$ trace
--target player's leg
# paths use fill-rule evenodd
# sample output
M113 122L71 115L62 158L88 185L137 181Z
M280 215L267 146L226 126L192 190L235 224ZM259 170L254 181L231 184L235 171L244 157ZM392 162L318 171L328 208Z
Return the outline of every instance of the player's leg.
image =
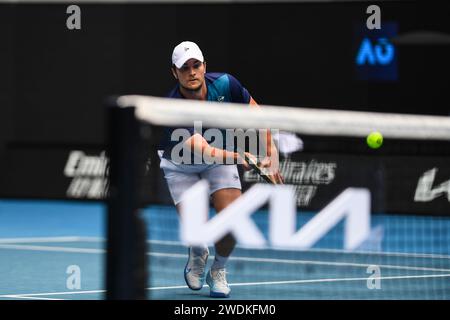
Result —
M217 213L219 213L234 201L241 196L241 190L234 188L227 188L218 190L212 194L212 199L214 207ZM216 256L228 258L236 245L236 241L232 234L228 234L217 242L215 244L215 248ZM215 261L214 267L222 266L224 264Z
M215 255L213 264L207 274L206 279L207 284L210 286L210 295L213 297L229 297L231 290L227 282L226 275L226 264L236 244L236 241L232 234L228 234L215 243ZM227 188L218 190L212 194L212 198L215 209L218 214L241 195L241 190L234 188Z
M188 247L188 260L185 266L184 272L184 276L186 283L190 289L195 290L200 290L203 286L205 281L206 271L206 267L209 255L209 250L206 244L202 246ZM182 204L180 203L176 205L178 215L180 215L180 208Z
M202 174L202 178L207 179L210 184L210 190L213 204L215 209L218 214L235 200L241 196L241 187L238 172L236 166L222 165L209 170ZM207 275L206 280L211 289L211 296L216 297L228 297L231 291L226 280L226 263L236 244L234 237L230 233L215 243L215 258L210 270Z
M163 169L165 178L173 201L176 206L178 215L180 212L182 194L200 180L200 176L195 172L191 172L175 165L166 159L162 159L160 167ZM191 290L200 290L203 286L205 279L205 272L207 261L209 254L208 247L205 245L200 247L192 247L188 248L188 260L185 266L184 272L184 276L186 283Z

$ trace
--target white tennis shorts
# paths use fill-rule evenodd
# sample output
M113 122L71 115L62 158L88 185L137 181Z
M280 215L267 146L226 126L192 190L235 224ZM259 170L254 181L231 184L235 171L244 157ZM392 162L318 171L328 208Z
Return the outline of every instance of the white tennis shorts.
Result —
M207 180L210 188L209 195L220 189L231 188L242 189L237 167L236 165L225 165L217 164L209 165L205 164L195 165L177 164L165 158L161 158L160 168L164 171L164 175L174 204L177 205L181 200L182 194L196 183L203 179Z

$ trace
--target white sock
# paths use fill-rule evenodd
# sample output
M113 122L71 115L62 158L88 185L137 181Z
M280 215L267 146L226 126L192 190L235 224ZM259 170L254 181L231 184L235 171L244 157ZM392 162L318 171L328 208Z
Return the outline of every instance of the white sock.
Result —
M200 246L192 247L192 251L195 256L200 256L204 254L208 249L208 248L205 244L204 246Z
M225 268L225 265L229 257L224 257L217 254L215 254L215 256L213 264L211 267L211 269L221 269Z

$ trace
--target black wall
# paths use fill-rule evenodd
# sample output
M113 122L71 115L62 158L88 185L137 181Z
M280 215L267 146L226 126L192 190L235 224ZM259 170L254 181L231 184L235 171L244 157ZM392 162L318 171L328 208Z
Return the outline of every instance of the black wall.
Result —
M0 176L9 178L0 180L0 191L4 195L9 182L15 179L13 172L35 172L39 169L22 170L23 166L35 166L53 152L65 154L60 162L62 167L68 150L93 148L97 153L105 147L105 114L102 102L110 94L139 94L164 96L175 83L170 73L172 47L184 40L193 40L200 45L206 58L208 70L228 72L236 76L260 104L448 115L448 97L450 66L450 46L434 45L425 46L397 45L398 81L358 81L355 70L356 43L353 28L365 25L368 2L245 4L176 4L107 5L79 4L82 16L82 30L66 29L66 7L72 3L54 5L0 4ZM380 3L383 22L397 22L399 34L417 30L430 30L450 33L450 4L443 2L389 2ZM305 136L305 152L319 152L327 144ZM414 143L384 147L383 153L402 151L414 155ZM344 150L349 143L340 141L328 152L356 152L368 149L360 145L355 150ZM431 152L436 157L444 148L440 148ZM21 190L22 183L16 182L16 190ZM18 195L16 191L6 193L10 196Z
M66 29L66 5L1 5L1 40L0 61L2 68L1 102L2 140L21 142L66 143L86 143L101 144L104 140L104 122L102 101L108 94L136 93L163 96L174 84L169 71L171 50L178 42L187 39L197 41L205 53L209 71L224 71L234 74L249 90L257 101L263 104L364 109L393 112L448 114L448 108L443 108L441 102L447 95L450 51L448 46L398 46L399 81L393 83L358 81L355 76L355 45L353 37L354 24L365 24L367 3L292 3L288 4L142 5L80 5L82 13L82 29L74 31ZM383 21L398 21L400 32L426 28L441 31L449 31L450 6L442 2L432 6L427 3L381 3Z

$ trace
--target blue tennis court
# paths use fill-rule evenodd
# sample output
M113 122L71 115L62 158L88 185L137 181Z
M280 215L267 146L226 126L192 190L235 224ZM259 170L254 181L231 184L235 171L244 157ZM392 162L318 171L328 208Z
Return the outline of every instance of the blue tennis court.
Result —
M354 252L342 251L342 225L337 226L311 250L293 251L269 249L252 249L239 247L234 251L227 270L232 292L231 299L288 299L450 299L450 293L450 218L378 214L372 216L372 227L374 231L366 246ZM31 201L1 200L0 208L0 299L41 299L45 300L62 299L104 299L104 286L106 249L105 234L105 208L102 204L58 201ZM178 221L173 207L153 206L143 212L147 221L152 221L148 228L148 235L150 278L148 282L149 298L154 299L186 300L209 299L209 288L205 287L199 291L191 291L186 287L183 277L183 270L187 256L187 249L178 240ZM262 231L267 232L266 213L262 211L253 215ZM79 282L76 288L70 285L74 265L79 271ZM298 221L299 226L311 217L313 213L300 213ZM374 279L373 267L378 268L379 272ZM372 285L379 282L378 288Z

